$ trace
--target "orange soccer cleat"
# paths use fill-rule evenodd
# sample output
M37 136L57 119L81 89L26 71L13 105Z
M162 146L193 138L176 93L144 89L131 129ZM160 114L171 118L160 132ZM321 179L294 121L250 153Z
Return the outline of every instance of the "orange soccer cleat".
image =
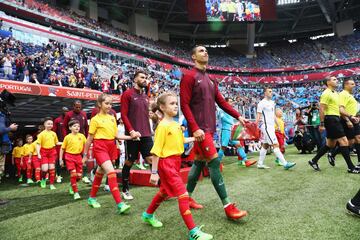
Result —
M203 206L202 205L197 203L194 199L190 197L189 200L189 207L193 209L203 209Z
M239 219L244 217L248 215L247 211L241 210L238 209L234 203L231 203L225 208L224 209L227 217L231 219Z

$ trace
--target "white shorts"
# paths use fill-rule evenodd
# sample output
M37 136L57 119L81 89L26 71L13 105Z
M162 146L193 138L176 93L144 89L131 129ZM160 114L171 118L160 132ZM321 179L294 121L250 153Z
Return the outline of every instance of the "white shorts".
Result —
M275 132L275 127L273 126L267 126L264 124L263 123L260 127L261 131L261 137L260 139L261 143L266 144L272 145L277 144L278 144L278 141Z

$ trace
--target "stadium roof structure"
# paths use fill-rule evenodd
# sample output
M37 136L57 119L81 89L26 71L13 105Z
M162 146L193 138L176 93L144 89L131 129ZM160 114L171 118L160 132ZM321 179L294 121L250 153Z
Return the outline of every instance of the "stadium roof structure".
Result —
M267 42L308 37L318 35L327 34L333 32L333 25L337 22L352 19L354 23L354 27L359 27L360 23L360 1L356 0L276 0L277 21L256 22L256 37L255 42ZM243 23L224 23L220 22L194 23L189 22L187 8L186 0L99 0L97 2L99 7L108 9L110 17L121 22L126 22L133 13L138 13L147 15L158 20L159 26L159 32L169 33L171 39L188 41L205 42L211 44L223 44L229 39L241 39L246 37L247 26Z

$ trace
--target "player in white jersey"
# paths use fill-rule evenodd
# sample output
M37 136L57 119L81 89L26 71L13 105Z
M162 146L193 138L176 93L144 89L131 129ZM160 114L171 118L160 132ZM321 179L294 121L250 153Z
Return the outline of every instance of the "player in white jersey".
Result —
M296 163L288 162L285 159L279 148L279 145L276 137L275 130L275 123L276 119L275 112L275 103L271 100L273 92L271 88L264 88L264 95L265 95L264 99L259 102L257 106L257 113L256 122L259 126L261 130L261 138L262 146L260 150L260 154L258 164L258 169L266 169L270 167L264 165L264 161L266 156L267 150L269 147L273 147L274 153L284 167L285 170L295 167Z

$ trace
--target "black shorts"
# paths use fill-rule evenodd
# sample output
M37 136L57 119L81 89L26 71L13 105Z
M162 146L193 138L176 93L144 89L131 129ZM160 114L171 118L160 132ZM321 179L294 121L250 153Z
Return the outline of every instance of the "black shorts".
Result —
M128 160L132 162L136 161L139 157L139 153L141 153L141 154L144 159L147 157L151 156L151 154L150 152L153 146L153 142L152 137L142 137L141 136L140 141L127 140L126 143L126 150L127 160Z
M351 140L349 139L353 139L355 138L354 129L355 128L349 128L346 123L346 122L342 117L341 120L340 120L344 130L345 134L347 138L347 139Z
M356 136L360 135L360 123L356 123L358 124L354 124L354 135Z
M360 135L360 125L359 123L355 124L353 123L354 128L349 128L347 125L345 120L343 119L341 119L341 122L343 126L345 133L346 136L349 140L354 139L355 139L355 136Z
M326 134L328 139L333 139L333 140L341 138L346 136L344 130L344 129L339 116L331 115L326 115L324 121L324 125L326 130Z

